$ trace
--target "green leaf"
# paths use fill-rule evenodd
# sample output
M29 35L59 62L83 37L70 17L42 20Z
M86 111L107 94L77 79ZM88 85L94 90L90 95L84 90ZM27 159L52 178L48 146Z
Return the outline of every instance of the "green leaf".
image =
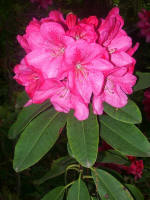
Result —
M73 158L75 158L75 156L74 156L70 147L69 143L67 143L67 150L69 155Z
M90 114L88 119L83 121L78 121L74 116L70 115L69 116L67 122L67 134L68 140L72 153L78 162L85 167L90 167L95 163L97 155L98 150L99 136L99 128L97 119L96 115Z
M9 131L8 136L9 139L13 139L16 138L33 119L38 116L38 115L49 107L50 107L50 103L48 102L46 102L42 104L33 104L30 106L26 107L25 106L19 114L17 119L16 121L11 127Z
M122 108L118 109L115 108L106 103L104 103L104 111L113 118L120 121L131 124L136 124L141 123L142 120L142 116L140 110L136 104L131 100L128 100L128 104Z
M55 143L57 139L59 136L59 132L60 128L64 127L64 126L66 122L66 115L62 113L57 112L52 108L42 113L31 122L30 123L26 128L20 137L17 144L15 148L15 153L13 165L14 169L18 172L23 170L31 166L40 160L50 149Z
M127 189L116 179L110 174L107 172L103 170L99 169L94 169L94 171L92 171L92 175L97 189L100 196L102 200L133 200L132 196L131 195Z
M148 88L149 86L150 88L150 73L144 72L146 73L140 72L136 72L136 74L138 77L137 83L136 84L133 88L134 91L136 91Z
M84 182L79 178L78 180L74 182L74 183L69 190L67 198L67 200L90 200L90 198L88 190Z
M101 162L105 163L109 163L124 164L128 164L128 159L119 152L115 150L107 150L109 151L105 151L102 156Z
M40 184L41 184L48 180L58 176L64 173L65 173L65 171L68 165L72 164L76 162L75 160L68 156L64 156L66 157L62 157L54 161L52 164L50 171L46 173L43 177L35 181L34 182L34 183L39 185Z
M129 190L133 196L134 196L135 200L144 200L144 197L140 190L134 185L130 184L125 184L125 185Z
M41 200L63 200L64 192L65 187L64 186L60 186L58 187L57 187L52 190L45 195Z
M142 133L135 125L129 124L124 123L116 120L106 115L104 115L100 117L101 128L100 133L102 138L110 145L115 149L121 152L126 155L130 155L142 157L149 157L150 155L150 144L147 139Z

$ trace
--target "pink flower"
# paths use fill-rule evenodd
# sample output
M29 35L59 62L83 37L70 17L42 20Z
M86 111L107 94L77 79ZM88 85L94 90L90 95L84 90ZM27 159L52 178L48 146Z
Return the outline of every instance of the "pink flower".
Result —
M116 7L112 9L104 21L103 19L99 28L98 27L99 37L99 44L103 45L108 51L110 55L111 62L115 65L119 67L127 66L133 62L132 58L129 53L126 52L130 49L131 49L132 45L132 41L130 37L128 36L124 30L122 30L122 25L123 27L124 22L122 18L119 14L119 9Z
M67 35L72 37L76 40L82 39L87 41L90 42L95 42L97 40L98 36L97 32L96 32L94 27L93 24L94 23L98 23L93 20L93 23L91 18L91 22L90 23L90 19L84 20L78 20L76 16L72 14L68 14L70 15L67 15L66 22L69 29L66 33Z
M70 87L74 90L78 92L82 97L87 104L88 102L89 104L92 93L96 95L100 94L101 91L104 83L104 76L102 72L104 71L108 71L112 69L113 69L113 65L106 60L102 58L105 54L105 50L100 46L94 43L90 44L83 40L77 40L73 46L68 46L65 53L65 60L64 73L67 74L69 82Z
M113 106L117 108L120 108L126 105L128 100L128 98L126 94L130 94L133 92L132 89L133 86L136 82L136 77L127 71L128 69L124 67L125 68L117 68L113 70L110 74L106 75L106 79L105 86L103 92L99 95L94 95L93 100L93 109L95 114L102 114L103 110L103 106L102 104L104 101Z
M23 61L25 60L22 60L21 64L15 66L14 70L15 74L14 79L20 84L26 87L25 88L25 89L30 98L32 98L35 92L40 86L43 83L44 79L44 78L40 70L37 69L32 66L28 65Z
M98 26L99 22L97 17L95 16L90 16L90 17L82 19L81 22L87 24L92 25L96 28Z
M72 29L77 23L77 16L72 13L69 13L66 17L66 23L68 27L68 29Z
M146 114L148 120L150 120L150 88L146 90L144 94L144 98L143 102L144 106L144 110Z
M40 7L47 9L49 5L52 5L53 1L51 0L30 0L32 3L37 2L35 3L39 3Z
M124 170L129 174L135 175L134 176L135 180L139 179L140 178L141 178L143 171L144 167L143 162L143 160L135 160L133 161L132 161L130 166L122 166L123 171Z
M28 53L37 48L41 48L40 47L45 41L44 42L42 35L41 37L40 28L40 22L34 18L33 19L29 24L26 29L26 34L22 36L18 35L17 38L17 39L21 46L25 49L26 53Z
M122 18L119 14L119 8L116 7L112 9L109 13L105 20L103 18L101 21L100 27L98 28L99 36L99 43L103 45L104 46L108 46L112 40L116 37L118 33L120 33L121 30L124 24L124 22Z
M26 33L22 36L18 35L17 37L18 41L25 50L27 54L23 60L25 60L15 68L15 79L24 86L30 98L29 102L26 105L33 103L41 103L46 100L49 99L57 111L68 113L72 108L75 112L74 114L78 120L84 120L88 118L88 104L92 102L94 114L103 114L103 102L106 102L115 107L118 108L125 106L128 101L127 94L133 93L132 88L136 81L136 78L133 74L134 68L136 61L132 56L138 47L138 43L132 48L132 40L122 28L124 22L122 18L119 14L119 8L113 8L105 19L100 20L95 16L89 16L88 18L80 19L72 13L68 14L65 19L60 11L55 10L50 12L48 17L40 20L33 19L26 28ZM37 79L33 74L36 74Z
M142 9L141 12L138 13L139 19L139 21L137 25L139 29L140 27L140 32L141 36L145 37L146 38L146 42L150 42L150 11L148 11L144 9Z
M46 79L41 86L35 93L32 99L33 99L33 103L41 103L47 99L49 98L54 107L58 112L62 112L67 113L71 110L69 109L74 109L75 111L74 116L79 120L85 120L88 116L89 112L88 107L80 96L75 94L69 89L67 80L59 81L56 79Z
M68 45L73 45L74 40L72 38L65 36L65 32L62 26L59 24L55 22L46 22L48 23L43 23L40 28L40 32L45 42L42 44L41 44L40 48L36 48L36 50L34 50L26 56L26 61L31 65L35 66L36 68L41 70L42 72L47 74L48 78L54 78L58 77L62 69L62 66L64 58L65 49L66 49Z

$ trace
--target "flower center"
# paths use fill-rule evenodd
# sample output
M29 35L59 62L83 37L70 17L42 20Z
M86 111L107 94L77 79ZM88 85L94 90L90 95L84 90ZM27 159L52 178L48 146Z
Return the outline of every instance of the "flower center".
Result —
M105 90L109 92L108 93L112 94L116 93L114 91L115 87L113 82L108 78L107 79L107 83L105 87Z
M60 47L52 49L51 55L54 57L56 57L60 56L64 54L65 48L63 47Z
M108 52L111 54L115 52L117 50L115 49L109 49L108 47Z
M81 69L82 67L82 65L81 64L77 64L76 67L77 69Z

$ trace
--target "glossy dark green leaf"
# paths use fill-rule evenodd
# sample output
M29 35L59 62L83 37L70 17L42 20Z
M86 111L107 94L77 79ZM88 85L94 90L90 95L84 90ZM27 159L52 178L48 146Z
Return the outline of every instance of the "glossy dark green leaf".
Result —
M133 198L127 189L115 178L112 175L105 171L100 169L94 169L94 171L92 171L92 175L96 186L99 194L102 200L133 200Z
M51 148L55 143L57 139L59 136L59 130L65 125L66 121L66 115L62 113L57 112L52 108L42 113L37 117L33 120L29 124L21 135L19 139L15 148L15 153L13 165L13 166L16 172L21 171L31 166L40 160Z
M99 200L95 197L91 197L91 200Z
M136 124L141 123L142 120L142 116L140 110L136 104L131 100L128 100L128 104L122 108L118 109L115 108L106 103L104 103L104 111L113 118L120 121L131 124Z
M136 85L133 87L134 91L136 91L148 88L149 86L150 88L150 73L144 72L136 72L136 74L138 78Z
M17 119L16 121L11 127L9 131L8 136L9 139L13 139L16 138L33 119L38 116L38 115L49 107L50 107L50 103L48 102L46 102L42 104L33 104L27 107L24 107L19 114Z
M58 176L64 173L65 173L65 171L67 167L68 166L76 162L74 159L68 156L64 156L66 157L62 157L54 161L52 164L50 171L49 171L41 178L33 182L36 184L38 184L38 185L43 183L48 180Z
M125 184L125 185L129 190L133 196L134 196L135 200L144 200L144 197L140 190L134 185L130 184Z
M138 128L134 125L121 122L114 119L106 115L104 115L100 117L100 120L101 126L100 133L101 137L110 145L115 149L121 152L126 155L130 155L142 157L149 157L150 155L150 144L147 139Z
M64 186L61 186L57 187L52 190L45 195L41 200L63 200L64 192L64 188L65 190Z
M67 134L68 140L72 153L78 162L85 167L91 167L95 162L97 157L99 138L99 128L97 119L96 115L90 114L88 119L83 121L78 121L74 116L70 115L69 116L67 120Z
M109 163L124 164L128 164L128 160L127 157L124 156L119 152L115 150L107 150L109 151L105 151L102 155L102 157L101 162L105 163Z
M84 182L79 178L78 180L74 182L74 183L69 190L67 198L67 200L90 200L90 198L88 190Z
M67 143L67 147L68 153L72 158L75 158L75 156L74 156L70 147L69 143Z

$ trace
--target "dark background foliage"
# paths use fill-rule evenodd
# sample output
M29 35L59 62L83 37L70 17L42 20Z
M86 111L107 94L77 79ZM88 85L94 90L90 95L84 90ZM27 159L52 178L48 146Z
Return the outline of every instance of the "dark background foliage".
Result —
M45 172L49 170L53 160L58 158L67 154L66 139L65 133L61 136L51 151L37 164L33 167L28 169L21 173L16 173L12 168L12 163L14 148L16 141L12 141L8 139L8 130L16 118L17 114L25 103L27 98L23 91L23 88L18 85L13 79L13 67L18 63L19 63L24 54L24 52L17 42L16 37L17 34L23 34L26 26L33 17L40 19L42 17L47 17L49 10L60 8L64 15L70 11L75 13L82 18L91 15L95 15L98 17L105 17L110 9L115 5L119 6L121 14L125 20L125 28L128 33L133 39L133 43L140 41L140 47L135 56L137 60L136 69L144 72L150 70L150 44L145 43L145 39L140 37L139 36L139 31L136 26L138 19L137 13L143 8L150 9L150 4L149 0L104 0L54 0L53 5L46 10L39 8L37 4L33 4L28 0L0 0L0 80L0 200L38 200L48 191L56 186L64 183L64 178L63 176L47 181L43 184L39 185L35 184L34 180L40 178ZM141 190L147 200L150 199L150 165L149 158L145 158L144 163L145 167L143 177L135 183ZM150 140L150 127L149 123L145 118L145 114L143 113L143 122L140 127ZM144 90L134 94L133 97L140 107L143 112L143 105L142 103ZM133 183L134 181L133 177L128 176L124 176L124 180L128 183ZM70 174L70 176L74 176L77 174Z

